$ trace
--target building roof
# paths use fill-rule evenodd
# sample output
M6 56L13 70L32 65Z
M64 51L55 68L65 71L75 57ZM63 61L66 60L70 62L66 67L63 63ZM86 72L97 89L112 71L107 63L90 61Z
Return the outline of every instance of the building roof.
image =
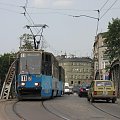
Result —
M93 60L91 58L87 57L79 57L67 58L61 58L61 60L59 56L59 61L64 62L93 62Z

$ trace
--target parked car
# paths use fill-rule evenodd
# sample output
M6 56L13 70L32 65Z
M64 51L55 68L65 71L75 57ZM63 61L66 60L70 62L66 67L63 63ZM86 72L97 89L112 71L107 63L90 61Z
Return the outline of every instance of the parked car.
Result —
M66 94L70 95L70 90L69 86L65 86L64 89L64 94Z
M108 80L93 80L91 83L90 88L88 92L88 98L87 96L88 101L94 102L96 100L100 100L98 99L102 100L106 100L108 103L111 99L112 100L112 104L113 102L114 104L117 99L117 97L114 85L112 81Z
M87 97L89 88L89 85L85 85L87 86L82 86L79 88L78 95L80 97Z
M70 95L71 94L73 94L73 86L69 86Z
M80 86L81 85L77 86L79 85L75 86L73 86L73 93L78 93Z

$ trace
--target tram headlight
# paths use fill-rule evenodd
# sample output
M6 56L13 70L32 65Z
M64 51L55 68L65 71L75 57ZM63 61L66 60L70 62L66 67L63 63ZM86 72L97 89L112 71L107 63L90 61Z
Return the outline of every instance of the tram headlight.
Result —
M40 86L40 84L36 82L34 85L36 86Z
M21 86L25 86L25 83L23 82L22 81Z

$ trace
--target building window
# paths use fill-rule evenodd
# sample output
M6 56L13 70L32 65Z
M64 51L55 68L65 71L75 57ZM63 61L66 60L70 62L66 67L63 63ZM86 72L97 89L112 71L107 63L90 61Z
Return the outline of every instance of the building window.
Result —
M103 60L108 60L108 58L107 54L103 53Z
M78 84L80 84L80 81L78 81Z
M79 70L77 67L76 69L77 73Z
M102 69L105 68L105 62L102 62Z
M71 84L73 84L73 81L71 81Z
M68 63L64 63L64 66L68 65L66 64Z
M88 75L86 75L86 79L88 79Z
M76 62L73 62L72 65L75 66L76 64Z
M75 77L75 75L73 75L73 80Z
M98 63L96 63L96 71L98 68Z
M71 75L71 80L73 77L73 75Z
M109 65L109 62L105 62L105 67Z
M82 75L82 79L84 79L84 75Z
M103 40L101 43L101 46L104 46Z

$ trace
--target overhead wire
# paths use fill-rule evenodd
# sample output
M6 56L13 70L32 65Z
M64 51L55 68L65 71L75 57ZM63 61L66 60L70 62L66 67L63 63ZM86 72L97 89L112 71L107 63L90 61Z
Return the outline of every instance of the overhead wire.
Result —
M38 7L27 7L30 9L40 9L47 10L60 11L79 11L77 12L82 11L88 11L86 12L91 11L95 11L91 9L88 10L86 9L87 10L83 9L60 9L50 8L46 8L40 7L42 8Z
M97 10L98 12L98 18L96 31L96 35L97 37L99 27L100 15L101 10L102 10L109 1L110 0L107 0L102 6L101 8Z
M91 12L91 11L96 11L96 10L88 9L88 10L87 9L85 10L85 9L53 9L53 8L39 8L39 7L28 7L28 0L26 0L25 6L24 6L25 8L27 8L27 9L46 9L46 10L54 10L54 11L78 11L79 12L79 11L88 11L89 12L90 11ZM0 5L8 6L13 8L13 7L17 7L20 8L21 6L18 5L12 4L11 3L3 3L3 2L0 2ZM59 15L67 15L67 16L73 16L68 14L60 13L60 12L53 12L53 14L59 14ZM101 10L106 10L106 9L103 9L104 7L107 4L109 0L107 0L99 10L101 11ZM15 12L15 11L13 11L2 7L2 8L0 8L1 9L6 11ZM29 13L29 14L49 14L49 13ZM120 8L113 8L111 10L113 10L113 9L120 9ZM22 7L24 7L22 6ZM107 9L108 10L108 9ZM16 12L17 13L17 12Z
M27 12L27 4L28 4L28 0L26 0L25 6L22 6L24 10L24 13L23 13L28 22L32 25L32 24L34 25L34 23L30 15L29 15L29 13ZM26 26L26 27L30 29L31 32L34 40L34 45L35 45L34 47L35 47L36 50L36 40L33 32L31 28ZM28 19L27 16L30 18ZM37 29L34 28L35 30ZM26 16L26 14L28 15ZM30 19L30 20L29 19Z
M109 10L113 7L118 0L115 0L113 3L107 10L100 18L101 19L106 15Z
M13 4L12 4L8 3L10 4L6 3L0 2L0 5L8 6L13 7L20 7L20 6Z
M98 10L98 18L96 31L96 36L98 34L99 22L107 13L114 5L118 0L115 0L111 6L105 11L107 12L103 12L105 13L101 16L100 15L101 11L109 1L110 0L108 0L104 3L106 4L102 4L104 5Z
M25 7L26 8L27 8L28 2L28 0L26 0Z
M15 10L12 10L0 7L0 9L8 12L20 14L18 13L21 13Z
M86 15L79 15L77 16L72 16L75 17L81 17L84 16L82 17L87 17L95 19L99 19L98 18Z
M24 5L25 9L24 7L25 12L21 14L24 14L25 17L29 23L34 25L34 22L30 15L31 14L36 14L34 13L29 13L27 12L27 8L32 9L30 8L35 9L43 9L54 10L58 11L56 10L61 11L68 11L66 10L73 11L96 11L94 10L86 10L72 9L60 9L46 8L40 8L32 7L28 7L28 0L26 0L25 7ZM111 7L115 6L113 5L119 0L115 0L111 6L104 12L102 16L100 15L102 10L106 10L104 9L105 5L111 0L107 0L102 6L99 10L95 10L98 11L98 18L96 19L98 19L97 23L96 34L97 34L99 26L99 21L106 15L109 10L116 9ZM8 6L13 7L21 7L14 4L11 4L0 2L0 5ZM56 14L70 16L74 17L78 17L78 16L70 15L71 14L66 14L58 12L53 12ZM2 10L4 10L9 12L20 13L16 11L3 8L0 8ZM38 30L37 34L39 34L40 31L41 30L36 29L37 32ZM85 16L83 15L79 15L79 18L81 16ZM116 8L119 9L120 9L120 8Z
M24 10L24 13L23 13L26 18L28 21L28 22L32 23L33 27L37 33L37 34L34 34L34 33L31 28L32 26L27 25L26 27L29 28L33 36L34 40L35 49L38 48L39 45L41 40L43 39L43 27L44 29L47 25L41 27L40 31L35 24L33 20L27 11L27 8L28 0L26 0L25 6L22 6ZM36 37L39 36L40 37L39 40L36 40ZM28 15L29 19L27 17ZM40 32L40 35L38 35L39 34ZM26 17L26 15L27 15L27 16ZM35 26L37 27L34 27ZM36 44L37 44L37 45L36 46Z
M0 5L1 7L0 8L1 10L7 11L7 12L11 12L11 13L18 13L19 14L20 12L18 10L17 11L13 9L9 9L11 6L12 8L17 7L18 8L18 7L20 8L20 6L14 4L3 3L3 2L0 2ZM7 6L5 7L5 6ZM4 7L3 6L4 6ZM7 8L6 7L7 7ZM9 8L8 8L9 7Z
M104 7L109 1L110 0L107 0L99 10L101 11Z
M44 45L45 43L48 44L48 42L45 39L43 35L43 27L39 30L36 28L37 29L37 34L36 35L34 35L34 37L37 36L40 33L40 40L35 42L40 42L41 41L42 43L41 43L41 49L43 49L43 47L46 47ZM29 19L27 19L28 21L32 21L32 24L35 25L33 20L32 19L28 12L27 12L27 4L25 5L24 10L25 10L25 15L27 14L28 15ZM39 46L39 44L37 46ZM27 2L28 3L28 1ZM26 16L25 16L27 18ZM29 19L30 19L30 20ZM32 31L31 32L32 32ZM49 45L50 46L50 45Z
M73 17L75 15L69 14L68 14L57 12L45 12L43 13L28 13L31 14L55 14L60 15L69 16Z
M28 10L25 10L25 14L27 14L29 18L30 19L32 24L34 25L35 24L33 20L27 11Z
M24 13L21 14L24 14L25 17L29 23L35 25L34 22L31 17L27 11L28 0L26 0L25 6L20 6L24 9ZM39 30L36 28L35 28L34 27L35 31ZM29 19L27 18L28 15ZM27 16L26 15L27 13Z

